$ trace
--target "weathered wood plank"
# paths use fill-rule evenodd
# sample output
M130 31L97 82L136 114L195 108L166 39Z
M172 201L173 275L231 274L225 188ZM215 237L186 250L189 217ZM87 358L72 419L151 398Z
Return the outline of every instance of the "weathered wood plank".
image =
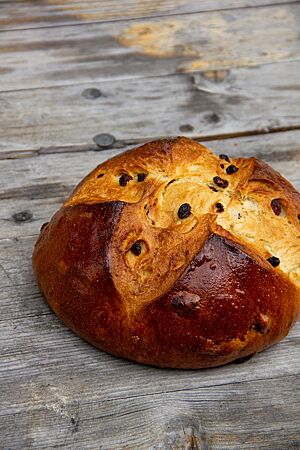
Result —
M211 70L254 65L279 61L300 60L300 50L298 34L300 23L300 3L215 12L207 12L135 21L124 21L95 24L84 24L80 26L54 27L39 29L9 31L1 33L0 49L0 87L1 91L105 80L115 78L147 77L178 72L191 72L199 70Z
M44 154L30 158L10 160L0 160L0 239L36 235L39 231L41 225L49 219L59 207L75 186L86 174L103 161L131 147L127 146L122 148L108 150L65 153ZM217 153L227 153L233 156L256 156L266 161L285 176L300 190L300 130L251 136L207 142L200 140ZM17 214L27 211L27 215L23 217Z
M299 387L299 378L293 376L267 381L257 381L172 392L161 394L151 393L152 389L149 384L149 395L141 396L137 386L134 398L117 399L112 386L110 393L103 392L99 382L93 399L86 398L85 389L81 390L83 397L78 395L76 377L69 374L65 380L50 378L48 384L37 378L12 388L10 394L16 403L16 407L7 406L15 413L3 415L1 423L1 435L5 448L40 449L60 448L67 449L101 449L160 450L189 449L232 450L237 449L258 450L295 450L299 448L300 441L299 430L299 409L298 398L295 392ZM116 389L122 382L124 375L120 377ZM181 373L177 372L176 376L180 381ZM87 379L84 387L89 385Z
M156 16L162 16L209 11L214 10L223 10L246 7L254 7L268 5L294 3L288 0L230 0L203 0L200 2L196 0L159 0L161 1L145 0L141 1L135 0L124 0L120 1L108 0L85 1L77 0L50 0L46 1L40 0L16 0L10 1L4 0L0 0L0 30L23 29L57 26L95 22L103 22L128 19L146 18Z
M146 140L158 136L175 135L185 133L203 139L220 135L260 132L288 127L300 127L300 92L299 85L300 61L286 63L280 63L260 66L255 68L242 68L223 71L173 75L143 79L86 84L0 93L0 153L5 152L4 157L16 150L38 149L53 146L74 146L89 145L96 148L93 137L99 133L110 133L117 141L128 140Z

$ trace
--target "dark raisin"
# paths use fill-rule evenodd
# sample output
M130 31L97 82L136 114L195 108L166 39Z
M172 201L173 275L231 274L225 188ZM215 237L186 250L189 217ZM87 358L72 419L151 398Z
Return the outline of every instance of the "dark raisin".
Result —
M188 317L194 315L195 311L200 308L200 298L197 294L193 294L185 291L180 291L182 292L179 292L173 297L171 301L171 305L174 309L174 312L178 315L184 317Z
M279 200L277 199L273 199L271 202L271 207L273 211L276 216L280 215L281 211L281 205Z
M253 329L257 332L261 334L265 334L267 330L267 328L266 324L265 324L261 322L255 322L253 326Z
M220 164L220 166L223 170L224 168L224 164Z
M184 299L182 297L178 296L173 298L171 303L173 304L171 305L177 308L183 309L185 306Z
M129 181L133 179L129 174L125 174L125 173L120 176L119 181L120 186L125 187Z
M221 154L218 156L222 159L228 161L226 162L230 162L230 161L229 157L225 154Z
M280 263L280 259L277 257L273 256L267 259L270 264L274 267L277 267Z
M133 254L137 256L139 256L141 253L142 249L141 240L140 242L139 240L135 242L130 249Z
M299 222L300 222L300 215L299 213L297 217Z
M185 203L181 205L178 210L178 216L180 219L184 219L188 217L191 213L191 206L187 203Z
M226 173L230 175L236 173L239 169L239 168L233 165L231 165L226 168Z
M140 182L144 181L148 174L144 173L140 173L137 175L137 179L139 183Z
M229 184L228 181L223 179L218 176L215 176L213 179L214 183L219 187L222 188L226 188L228 185Z
M221 203L217 202L219 203L216 203L215 207L216 205L216 208L217 212L220 213L224 211L224 207Z
M97 178L100 178L104 176L104 173L101 173L97 175Z
M218 192L218 188L217 190L214 186L208 186L212 191L217 192Z

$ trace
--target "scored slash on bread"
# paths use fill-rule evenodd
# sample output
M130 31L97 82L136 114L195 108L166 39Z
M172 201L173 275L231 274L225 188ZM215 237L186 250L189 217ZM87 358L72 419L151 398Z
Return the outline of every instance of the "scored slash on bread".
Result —
M300 196L286 180L266 164L254 158L231 159L225 154L218 156L203 146L187 138L180 137L152 142L117 156L101 164L81 182L63 206L42 231L34 250L33 265L39 285L49 305L69 327L93 344L111 353L141 362L165 367L194 368L217 366L259 351L284 337L299 314L300 304Z

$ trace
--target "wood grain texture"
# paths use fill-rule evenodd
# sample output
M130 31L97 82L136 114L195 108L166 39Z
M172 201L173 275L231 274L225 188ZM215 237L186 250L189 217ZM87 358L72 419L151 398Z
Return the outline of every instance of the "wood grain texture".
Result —
M208 137L232 135L244 133L256 133L292 127L300 127L300 96L299 83L300 61L286 63L280 63L260 66L255 68L244 68L202 73L173 75L133 80L118 80L107 82L0 93L0 124L0 156L4 151L4 158L16 151L25 151L24 156L31 150L43 148L64 146L69 147L86 145L96 148L93 137L99 133L109 133L115 137L118 147L123 140L148 140L158 136L183 134L204 139Z
M296 398L292 393L292 386L299 389L299 380L294 376L288 376L273 380L244 382L244 389L239 383L220 386L194 388L141 395L138 387L135 388L135 396L118 398L117 394L103 392L98 382L93 393L82 391L82 397L78 401L78 385L76 376L67 375L62 382L50 376L46 382L38 376L28 383L20 381L15 394L24 399L21 405L11 408L12 414L3 416L1 426L4 439L18 448L47 449L51 448L94 449L164 449L168 450L181 449L209 449L216 450L244 448L249 449L291 450L299 448L299 418ZM88 379L97 381L97 371L90 368ZM294 421L289 420L288 411L295 414ZM12 432L14 421L18 421L18 427ZM121 382L120 378L115 386L117 390ZM177 379L181 379L181 373L177 373ZM110 377L110 371L106 371L106 375ZM253 368L248 363L248 370Z
M288 0L234 0L230 1L226 0L201 0L201 2L194 0L145 0L141 1L135 0L123 0L119 1L109 0L94 0L90 1L72 0L16 0L10 1L4 0L0 0L0 30L20 29L24 29L87 23L92 22L103 22L119 20L143 18L157 16L165 16L173 14L180 14L200 12L214 10L230 9L246 7L255 7L264 5L294 3Z
M43 301L35 283L31 267L31 253L41 225L51 217L81 178L102 161L130 147L158 136L184 134L195 137L217 152L237 156L259 156L284 175L300 190L299 55L300 3L283 0L202 0L89 1L73 0L0 0L0 405L0 448L6 450L32 449L103 450L299 450L300 443L300 322L283 341L243 364L232 364L221 368L198 371L163 370L144 366L110 356L84 342L64 326ZM111 149L100 150L92 140L98 133L110 133L117 139Z
M189 72L230 68L282 61L299 60L300 52L298 33L300 22L300 3L214 12L208 12L132 21L86 24L75 26L9 31L1 33L0 50L0 90L2 91L108 80L145 77L181 72Z

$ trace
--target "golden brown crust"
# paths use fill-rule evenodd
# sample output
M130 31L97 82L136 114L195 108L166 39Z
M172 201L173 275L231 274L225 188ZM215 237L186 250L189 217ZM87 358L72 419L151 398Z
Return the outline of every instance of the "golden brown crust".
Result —
M284 178L264 163L253 158L229 160L217 156L199 144L184 137L153 142L120 155L100 165L80 183L66 203L42 231L33 255L33 265L39 285L50 306L69 327L93 344L113 354L164 367L196 368L220 365L262 350L285 336L299 314L300 304L300 231L298 215L300 211L300 196Z

